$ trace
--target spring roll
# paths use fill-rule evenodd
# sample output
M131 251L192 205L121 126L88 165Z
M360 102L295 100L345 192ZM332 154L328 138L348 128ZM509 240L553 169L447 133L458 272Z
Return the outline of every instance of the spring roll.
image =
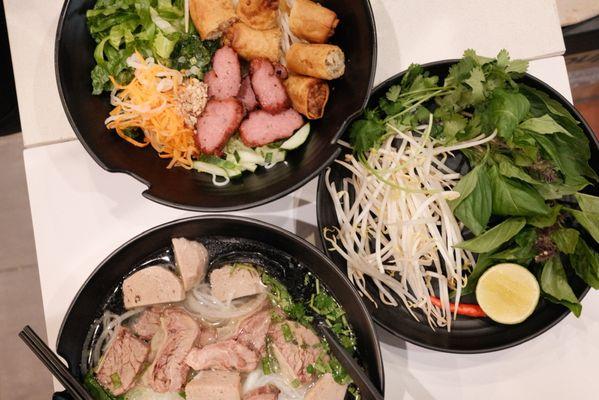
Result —
M332 36L339 21L335 12L312 1L308 0L295 0L290 13L289 22L290 29L294 35L307 41L313 43L326 43L328 38Z
M291 46L286 55L287 68L297 74L304 75L327 80L336 79L343 75L345 70L345 64L344 53L338 46L326 44L312 44L296 43Z
M241 22L239 22L230 27L225 38L225 43L229 45L243 58L247 60L251 60L257 58L265 58L273 62L280 60L280 44L282 34L280 28L276 28L267 30L256 30Z
M254 29L263 30L273 29L277 27L277 11L279 7L279 0L239 0L237 7L237 14L242 22Z
M329 86L327 82L316 78L299 75L291 75L286 79L284 83L287 93L290 98L294 109L305 116L309 119L318 119L323 116L324 110L329 97Z
M195 26L202 40L210 40L218 38L227 30L227 28L237 21L237 17L233 6L230 0L190 0L189 6L190 8L190 15Z

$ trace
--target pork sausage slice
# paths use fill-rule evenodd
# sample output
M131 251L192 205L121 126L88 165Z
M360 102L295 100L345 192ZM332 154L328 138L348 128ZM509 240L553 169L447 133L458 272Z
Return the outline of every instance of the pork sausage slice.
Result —
M201 152L205 154L209 154L220 155L224 146L233 133L236 131L243 117L244 110L240 102L234 98L230 98L223 100L211 99L197 122L196 129L196 143Z
M245 144L250 147L255 147L265 145L281 139L289 138L296 130L302 126L303 122L301 115L291 108L280 113L274 115L261 110L254 111L250 113L247 119L243 121L240 127L240 137Z
M239 60L236 52L230 47L226 46L217 50L214 55L212 61L212 70L207 73L204 80L208 87L208 95L218 100L223 100L230 97L235 97L239 91L241 82L241 72Z
M250 64L250 71L252 88L262 109L271 113L277 113L290 107L290 101L283 84L276 71L272 63L266 59L261 58L252 60Z

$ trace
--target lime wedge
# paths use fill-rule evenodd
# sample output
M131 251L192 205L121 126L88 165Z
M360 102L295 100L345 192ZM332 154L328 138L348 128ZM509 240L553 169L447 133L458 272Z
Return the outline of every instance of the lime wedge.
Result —
M516 324L522 322L532 314L535 309L539 299L540 293L539 285L534 275L526 268L517 264L503 263L489 268L479 279L476 289L476 297L479 305L489 318L499 323L506 324Z

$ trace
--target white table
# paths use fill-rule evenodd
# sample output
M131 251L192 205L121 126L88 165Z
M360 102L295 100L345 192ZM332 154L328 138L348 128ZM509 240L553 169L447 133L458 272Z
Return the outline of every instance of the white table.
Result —
M28 148L24 153L49 345L54 346L59 327L70 301L89 274L112 250L136 234L161 223L194 214L152 203L140 196L145 186L127 175L107 173L97 166L74 137L63 113L56 92L52 59L54 32L61 0L49 0L33 6L22 0L5 0L24 134ZM595 360L599 359L599 296L591 292L584 301L583 317L579 320L571 316L540 337L515 348L483 355L451 355L423 349L395 339L380 331L385 366L387 399L528 399L597 398L599 382ZM570 99L570 92L563 56L563 48L553 0L528 0L524 6L519 6L520 1L487 2L483 7L476 0L456 0L449 6L443 1L373 0L379 35L379 64L376 80L380 82L413 62L426 62L441 58L457 58L465 48L475 47L483 53L492 54L502 47L508 47L514 56L532 59L530 71ZM271 204L234 214L250 216L285 228L313 241L316 237L315 195L316 183L315 179L299 190ZM534 16L537 33L534 41L528 41L519 30ZM414 43L431 33L435 29L437 41ZM517 6L521 13L510 12Z

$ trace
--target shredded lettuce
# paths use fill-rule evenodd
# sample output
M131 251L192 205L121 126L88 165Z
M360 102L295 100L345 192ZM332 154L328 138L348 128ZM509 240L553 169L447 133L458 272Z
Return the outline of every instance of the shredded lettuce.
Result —
M137 50L145 57L152 57L159 62L169 67L188 70L195 66L191 74L201 78L208 67L212 56L217 47L212 41L202 42L190 23L190 32L185 32L184 0L98 0L92 9L86 11L89 32L97 44L94 53L96 64L91 73L93 94L99 94L112 89L111 75L118 83L126 84L134 77L131 69L125 61Z

